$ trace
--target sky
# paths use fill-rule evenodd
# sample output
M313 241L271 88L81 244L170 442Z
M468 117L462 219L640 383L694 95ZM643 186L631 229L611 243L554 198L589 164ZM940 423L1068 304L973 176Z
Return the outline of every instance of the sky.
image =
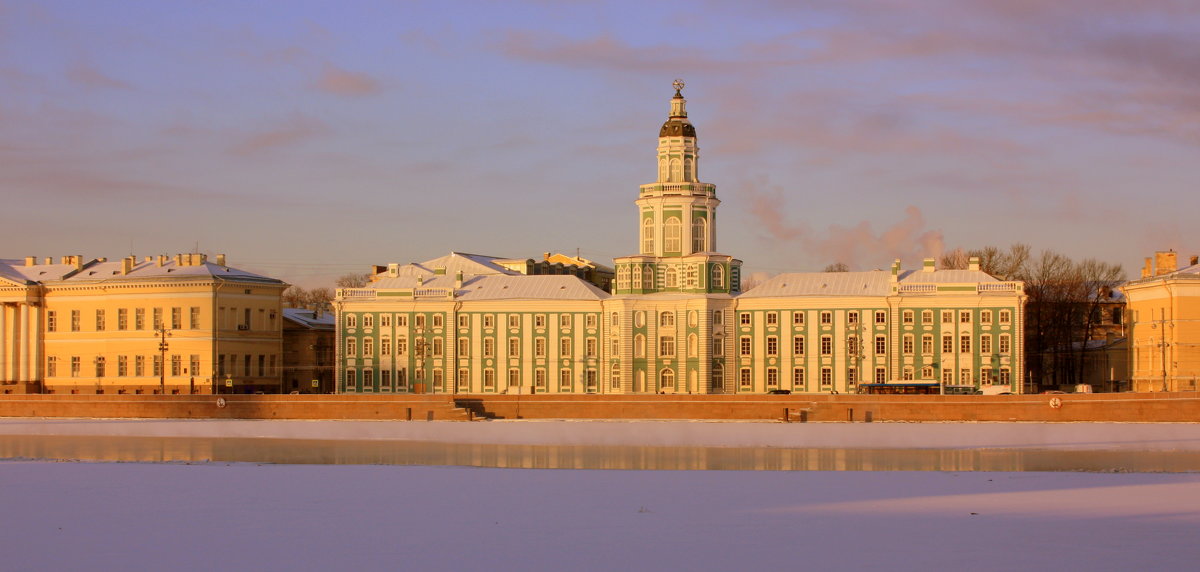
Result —
M657 129L666 118L673 79L681 78L701 150L700 178L718 186L718 251L742 259L748 275L817 270L838 261L858 271L885 267L896 257L909 269L946 250L1015 243L1123 265L1131 278L1155 249L1200 254L1200 231L1192 222L1200 194L1200 4L1167 0L839 0L714 2L129 1L0 0L0 258L81 254L88 258L187 252L227 253L229 264L308 287L331 285L333 277L377 264L417 262L455 251L517 258L562 251L610 264L612 258L637 253L637 186L654 181Z

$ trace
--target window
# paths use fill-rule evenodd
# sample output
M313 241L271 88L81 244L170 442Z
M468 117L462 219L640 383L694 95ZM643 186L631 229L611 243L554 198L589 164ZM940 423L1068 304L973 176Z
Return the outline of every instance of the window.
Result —
M615 358L619 356L620 352L620 338L612 338L611 343L610 352L612 357Z
M494 357L495 353L495 338L484 338L483 343L483 356L489 358ZM510 349L512 347L510 341Z
M800 391L804 391L805 387L805 369L798 367L793 369L793 376L792 382L793 390Z
M572 352L572 340L568 338L564 338L560 340L560 356L565 358L570 356Z
M508 387L516 387L520 385L520 370L515 368L510 368L508 372Z
M408 324L408 315L396 315L396 323L397 327L407 328Z
M664 252L677 253L682 251L681 244L681 224L679 219L675 217L669 217L664 222Z
M572 382L571 371L567 369L561 369L560 372L560 391L570 391L572 386Z
M144 376L145 372L145 368L144 367L145 363L144 356L140 355L135 356L134 363L134 376ZM221 356L222 362L225 356Z
M597 385L598 383L597 379L598 372L594 369L589 369L585 371L585 390L591 393L595 393L598 389Z
M1111 323L1115 325L1121 325L1123 322L1123 317L1122 308L1115 307L1111 309Z
M407 354L408 345L406 337L396 337L396 353L402 356Z
M47 327L47 332L55 332L57 329L57 325L56 312L52 310L48 310L46 313Z
M725 280L724 267L719 264L712 266L711 275L711 286L715 289L723 289L725 286Z
M980 342L980 346L979 350L981 354L987 354L992 353L992 335L985 334L981 335Z
M804 313L800 311L796 311L798 312L793 312L792 317L793 325L798 326L802 326L805 322Z
M982 385L991 385L993 380L992 376L992 372L991 368L987 367L982 367L980 373L980 381Z
M426 325L426 315L416 315L414 318L414 323L415 327L419 330L423 330Z
M933 379L933 366L924 366L921 371L921 375L923 380Z
M46 367L46 377L57 377L57 359L54 355L47 358Z
M778 388L779 382L778 369L774 368L768 368L766 372L766 384L768 389L773 389Z
M912 355L914 352L915 339L913 335L909 334L903 336L902 345L903 343L903 351L904 355Z
M384 337L380 339L380 352L381 356L390 357L392 352L392 346L390 337Z
M433 386L435 391L443 391L444 373L442 369L433 369L432 374Z
M694 357L699 356L698 347L698 339L697 335L693 333L688 336L687 341L687 356Z
M724 346L722 338L714 338L712 341L712 353L714 357L720 357L724 355L723 348Z
M953 323L953 311L941 311L941 323Z
M546 353L546 339L538 337L534 341L534 349L536 357L545 357Z
M443 353L443 339L440 337L435 337L432 341L432 351L433 357L442 357Z
M933 336L930 334L926 334L922 336L922 348L921 350L922 354L928 355L933 353Z
M585 341L585 355L588 357L596 357L598 353L598 344L596 338L587 338Z
M827 325L832 324L832 312L822 311L820 314L820 323L823 325Z
M182 329L182 308L178 307L171 307L171 329Z
M357 342L356 338L346 338L346 354L349 358L357 355Z
M678 273L675 267L672 266L665 269L665 287L670 288L678 288Z
M1001 310L999 313L999 323L1003 324L1007 324L1011 322L1011 312L1008 310Z
M495 324L495 316L491 314L485 314L482 320L484 328L493 328Z
M886 324L886 312L882 311L875 311L875 324Z
M930 310L924 310L922 313L922 324L929 325L933 324L933 312Z
M860 350L859 339L857 335L848 336L846 345L847 355L851 356L855 356L859 355Z
M747 312L743 312L739 314L739 323L744 326L751 325L751 314Z
M94 362L95 366L95 377L105 377L105 357L103 356L96 357Z
M544 328L546 325L546 316L543 314L539 314L534 316L534 326L537 328Z
M79 356L71 356L71 371L70 373L71 377L77 377L80 375L81 365L81 360Z
M831 336L826 335L821 337L820 342L820 352L822 356L828 355L832 355L832 340Z
M122 308L117 310L117 329L120 331L124 331L128 329L128 313L127 309Z
M852 324L859 324L859 312L855 311L847 312L847 323Z
M688 327L693 328L698 327L698 312L694 310L687 311L687 321Z
M171 355L171 376L181 376L182 363L181 356L177 355Z
M585 317L585 328L593 328L597 327L597 315L593 314L586 314Z
M965 334L960 337L960 353L971 353L971 337L969 334Z
M961 385L973 385L972 374L972 370L964 368L960 370L960 378L959 380Z
M509 357L518 357L520 354L520 339L514 337L508 339L508 353Z
M692 220L692 252L703 252L707 251L706 242L706 219L694 216Z
M380 387L381 391L391 391L391 371L386 369L380 371ZM381 318L381 326L383 320Z
M104 331L106 325L105 321L106 316L105 314L105 310L101 309L96 310L95 317L95 327L96 331Z
M1009 368L1001 368L999 375L999 383L1003 385L1011 385L1011 372Z
M713 367L712 374L712 389L724 389L724 378L723 369L719 363Z
M793 354L797 356L803 356L805 353L805 340L804 336L795 336L793 339Z
M380 316L380 326L383 328L387 328L391 327L391 318L392 318L391 314L384 314ZM465 318L467 316L464 316L459 319Z
M470 315L460 315L457 319L459 328L469 328L470 322ZM382 322L386 322L386 316L381 319ZM388 325L385 323L381 323L381 327L382 326L386 327Z
M198 375L200 371L200 356L197 354L192 354L189 358L189 370L192 376ZM272 364L274 364L274 358L276 357L272 354ZM274 368L272 366L272 371Z
M444 316L440 314L435 314L432 318L432 328L442 328L443 324Z
M993 314L991 310L982 310L980 314L980 323L985 324L991 325L992 321Z
M162 359L160 355L154 355L152 358L152 375L156 377L163 375L163 369L164 365Z
M832 388L832 369L828 367L822 367L820 374L820 382L822 390L827 390Z
M356 370L349 369L345 371L346 378L345 382L347 391L355 391L357 383L356 378Z
M470 340L467 338L459 338L458 341L457 354L461 357L469 357L469 352Z
M546 370L542 369L536 369L535 372L535 378L534 376L536 390L541 391L545 391L547 382L547 374Z
M469 391L470 387L470 373L468 369L463 368L458 370L457 375L457 386L458 390L464 392ZM485 371L491 371L490 369Z
M971 323L971 311L960 311L959 314L960 319L960 323Z
M71 331L76 332L80 331L80 310L71 310Z
M774 336L769 336L766 340L766 352L768 356L777 356L779 352L779 347L778 337Z
M904 310L902 316L902 322L905 324L915 324L915 315L914 311L910 310Z
M507 318L508 327L511 329L520 327L520 315L510 314Z
M145 330L145 310L142 308L135 308L135 330Z
M779 316L777 312L768 312L766 315L766 324L769 326L773 326L778 325L778 320Z
M942 382L945 386L953 383L953 369L947 368L942 370Z
M395 380L396 386L396 391L407 391L407 384L408 380L407 375L407 370L403 368L398 368L396 371L396 376Z
M750 336L742 336L739 341L739 354L742 356L751 356L752 342Z
M1010 353L1010 335L1006 334L1001 334L999 337L999 341L998 345L999 353L1004 354Z
M616 390L620 388L620 374L619 370L614 367L611 371L610 388Z
M673 312L668 311L660 313L660 327L673 327L675 324L675 317Z
M942 340L942 353L953 353L953 337L949 334L944 334Z
M887 383L887 371L885 367L877 367L875 370L875 383Z
M345 317L345 328L357 328L357 319L356 315L352 314L347 314Z
M484 391L495 391L495 371L489 368L484 370L483 375L483 385Z
M646 339L645 336L641 334L637 334L634 339L634 357L640 358L645 357L646 348L645 350Z
M673 389L675 386L675 374L673 370L669 369L662 369L660 376L660 387L664 389Z
M619 314L616 312L612 312L610 318L610 325L614 327L619 327Z
M858 381L858 372L857 368L850 367L847 371L847 385L852 388Z
M750 368L741 368L739 372L739 384L742 389L749 389L752 384L752 374Z
M723 324L723 311L719 310L715 310L712 314L712 323L715 325L719 325Z
M910 366L905 366L902 372L902 380L907 381L914 381L914 369Z
M653 218L649 216L643 219L642 230L642 254L653 254L655 249L654 236L655 232Z
M875 352L878 356L886 353L886 337L878 334L875 338Z

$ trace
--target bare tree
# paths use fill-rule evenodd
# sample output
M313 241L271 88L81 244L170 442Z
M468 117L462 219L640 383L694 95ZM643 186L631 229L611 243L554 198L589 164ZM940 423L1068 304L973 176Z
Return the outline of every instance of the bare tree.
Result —
M369 281L371 274L363 272L365 273L348 273L337 278L335 283L338 288L359 288L365 286Z
M849 272L850 269L848 265L842 262L835 262L828 265L823 269L823 272Z
M1030 246L1020 243L1013 243L1006 252L994 246L989 246L979 249L966 250L957 248L944 254L939 261L941 267L945 269L968 269L970 258L978 258L980 262L980 270L1002 280L1017 280L1022 275L1030 258Z
M321 287L309 289L293 285L287 288L281 295L281 297L284 307L297 308L322 308L330 303L334 297L332 289L327 287Z

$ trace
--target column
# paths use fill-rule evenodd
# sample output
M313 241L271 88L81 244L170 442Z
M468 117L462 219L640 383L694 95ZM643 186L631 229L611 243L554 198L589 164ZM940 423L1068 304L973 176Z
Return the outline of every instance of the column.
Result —
M10 381L8 356L12 355L8 348L7 320L8 304L4 303L0 303L0 381Z
M27 325L29 318L29 308L28 304L20 304L20 315L16 319L14 330L19 339L19 347L16 360L18 368L17 380L23 382L29 381L29 371L28 367L29 349L29 338L27 334Z
M31 375L30 380L37 381L42 379L41 365L42 361L41 355L42 343L41 320L41 306L36 306L32 308L32 316L28 323L27 336L30 341L30 353L29 360Z

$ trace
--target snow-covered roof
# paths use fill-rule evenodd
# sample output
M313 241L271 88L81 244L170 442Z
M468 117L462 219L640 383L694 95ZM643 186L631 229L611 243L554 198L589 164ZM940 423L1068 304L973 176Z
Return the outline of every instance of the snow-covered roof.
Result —
M890 292L890 273L880 270L860 272L829 272L780 274L738 296L740 298L802 296L887 296Z
M143 259L139 261L132 261L128 272L123 272L125 261L120 259L113 261L96 259L79 265L71 264L40 264L26 265L24 260L0 259L0 275L13 280L41 283L92 283L112 281L125 281L177 279L214 278L244 282L255 282L275 284L284 284L281 280L210 262L204 257L191 264L173 257L165 257L161 266L155 259Z
M500 265L495 261L504 260L498 257L456 252L452 252L447 255L427 261L410 263L398 266L397 277L433 277L438 270L442 270L446 275L453 276L460 272L467 276L502 274L509 275L518 273L507 269ZM374 277L378 281L388 280L387 271Z
M283 308L283 318L310 329L332 329L336 324L336 315L332 312L322 312L319 317L315 317L316 311L302 308Z
M910 270L900 272L899 282L908 284L919 283L978 283L999 282L996 278L982 271L974 270L944 270L940 269L930 272L926 272L922 270Z
M77 269L73 264L37 264L26 267L24 259L0 259L0 277L20 283L30 283L51 280L60 280L64 276Z
M600 300L608 298L609 294L589 282L571 275L510 275L496 276L479 276L469 281L465 281L457 296L457 300L468 301L512 299Z

